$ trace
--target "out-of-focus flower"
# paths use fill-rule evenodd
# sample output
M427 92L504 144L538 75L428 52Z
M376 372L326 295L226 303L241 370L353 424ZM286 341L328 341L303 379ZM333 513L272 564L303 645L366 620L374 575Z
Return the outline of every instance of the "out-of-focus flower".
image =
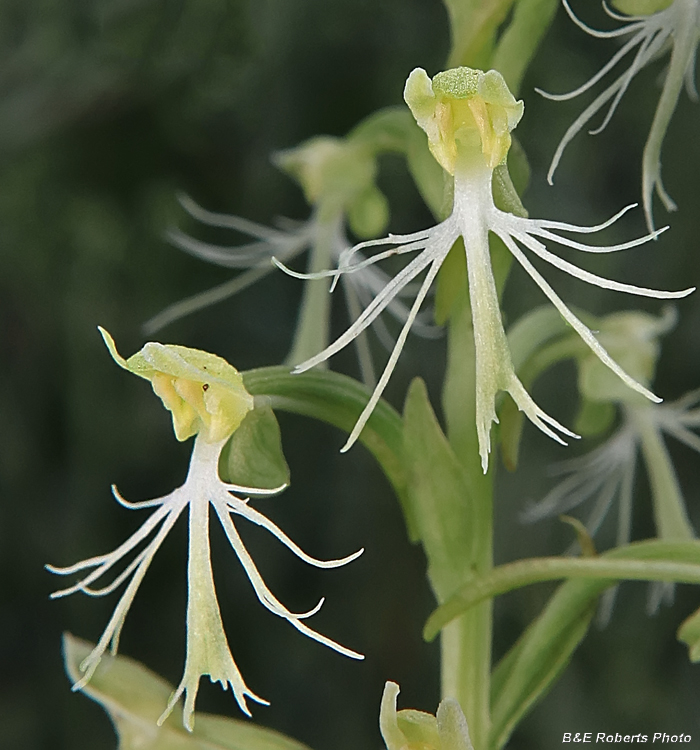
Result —
M607 14L625 25L611 31L599 31L591 28L576 17L566 0L561 0L567 12L578 27L595 38L609 38L630 37L603 67L583 85L566 94L551 94L538 89L539 93L552 100L562 101L574 98L587 91L608 75L624 58L635 50L630 66L600 93L567 130L554 155L548 174L550 185L566 146L597 112L611 102L602 124L589 132L596 135L605 129L635 75L645 66L656 59L670 47L671 57L642 159L642 192L644 209L649 230L654 229L652 200L654 189L668 212L677 207L664 188L661 177L661 147L684 83L690 99L696 101L698 96L695 84L695 65L697 48L700 37L700 2L696 0L618 0L612 4L625 14L621 15L610 10L604 2L603 6Z
M372 237L384 231L389 216L386 200L375 184L377 158L364 141L357 143L351 138L316 137L298 147L275 154L274 162L299 182L309 203L313 208L311 216L305 223L282 219L274 229L240 217L206 211L187 196L180 196L180 203L191 216L206 225L235 231L252 238L252 242L236 246L221 246L200 241L178 230L172 230L167 234L171 242L189 254L213 264L244 271L232 280L168 307L145 324L145 331L150 334L179 318L227 298L250 286L274 270L272 258L286 266L308 250L307 272L312 273L335 265L351 245L346 236L346 223L358 237ZM294 340L288 359L289 364L298 364L328 345L330 316L329 282L325 279L312 279L306 284ZM380 269L368 268L342 281L349 316L352 322L390 278ZM363 378L368 384L375 384L376 380L367 340L359 339L356 344ZM392 348L395 339L382 320L376 320L374 328L385 347ZM405 322L409 311L400 299L395 299L386 311L400 322ZM439 335L439 329L419 320L416 332L429 337Z
M641 457L649 480L657 537L670 541L684 541L694 538L695 534L689 519L676 473L666 447L664 436L671 436L700 453L700 438L692 430L700 426L700 390L691 392L677 401L666 404L650 404L633 392L621 386L595 358L588 356L579 361L579 384L582 396L590 401L617 404L621 413L621 424L606 441L588 454L559 463L554 471L563 478L543 499L526 510L522 519L531 522L568 512L589 501L593 501L585 524L591 536L596 534L616 500L618 504L616 546L631 542L633 499L637 468ZM664 316L658 319L643 313L629 312L610 315L601 321L599 336L614 356L625 364L640 381L647 384L652 381L659 350L658 337L672 326L676 316ZM655 583L651 585L648 609L655 612L662 599L672 597L673 584ZM601 620L608 620L614 598L614 589L603 602Z

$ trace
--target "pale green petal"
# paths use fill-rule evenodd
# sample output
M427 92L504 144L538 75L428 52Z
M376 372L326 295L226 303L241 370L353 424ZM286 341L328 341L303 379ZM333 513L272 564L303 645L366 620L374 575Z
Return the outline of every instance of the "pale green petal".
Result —
M222 358L204 351L176 345L165 345L155 342L147 342L142 349L128 359L121 357L111 336L104 328L98 328L113 358L120 366L138 376L151 381L154 392L160 397L166 407L172 414L174 430L177 438L182 441L201 431L210 442L217 442L233 433L246 415L253 407L253 398L244 388L242 378L238 371Z

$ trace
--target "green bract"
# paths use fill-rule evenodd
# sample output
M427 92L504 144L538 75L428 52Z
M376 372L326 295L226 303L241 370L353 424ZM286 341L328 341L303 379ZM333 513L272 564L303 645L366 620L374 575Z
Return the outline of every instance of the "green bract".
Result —
M308 750L307 746L272 730L244 721L206 714L199 714L196 727L190 733L173 717L169 717L159 727L156 722L173 689L171 685L136 661L123 656L107 655L96 670L91 682L81 689L83 693L101 705L109 715L119 738L119 750ZM95 645L66 633L63 639L65 670L74 683L80 679L80 665Z
M176 345L165 345L155 342L147 342L139 352L126 359L119 355L112 337L106 330L100 327L100 332L114 360L122 367L132 373L150 381L155 392L172 415L174 432L178 440L183 441L196 434L201 434L207 442L218 442L233 433L253 406L253 398L244 388L241 376L236 369L223 359L207 352Z
M523 113L523 103L514 98L500 73L494 70L486 72L460 67L439 73L431 80L424 69L418 68L411 73L406 83L404 97L418 124L428 134L429 146L435 158L448 173L454 175L457 161L461 159L473 159L477 153L482 153L489 168L493 169L504 161L511 143L510 133L517 125Z

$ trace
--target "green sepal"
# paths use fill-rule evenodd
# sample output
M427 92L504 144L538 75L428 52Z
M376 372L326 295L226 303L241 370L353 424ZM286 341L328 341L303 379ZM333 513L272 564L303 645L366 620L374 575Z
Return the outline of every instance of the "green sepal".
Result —
M601 435L609 430L614 421L616 413L616 409L614 405L608 402L598 402L592 401L582 396L579 408L574 424L574 431L583 437L593 437Z
M348 221L350 228L355 235L362 239L373 238L383 234L387 227L389 220L389 206L386 197L376 186L371 185L356 197L354 201L349 205L348 214Z
M471 574L471 561L479 558L481 543L490 541L475 539L474 530L477 526L473 517L477 508L470 495L468 482L463 469L441 428L430 404L424 381L415 377L409 388L404 408L404 457L408 480L410 502L418 533L428 559L428 577L439 601L443 601Z
M499 72L494 70L483 71L467 67L456 67L439 73L431 80L423 68L415 68L408 77L404 90L404 98L418 124L427 133L430 151L443 168L452 175L474 160L481 165L486 164L491 169L505 161L511 142L510 132L516 127L523 114L523 102L515 100Z
M700 609L699 609L691 615L682 623L677 632L677 639L688 646L690 662L696 663L700 661Z
M531 168L525 151L516 136L511 134L511 147L508 153L507 162L507 169L518 196L522 196L529 184L531 176Z
M274 489L290 483L290 471L283 452L279 425L269 402L263 398L257 398L255 404L255 408L249 412L222 451L219 463L219 472L223 481L243 486L264 489Z
M492 186L493 196L495 205L502 211L513 214L520 217L527 218L529 214L522 203L519 195L511 178L508 165L505 162L496 166L493 171Z
M253 398L244 388L240 373L224 359L208 352L177 345L164 345L157 342L147 342L140 351L126 359L120 355L110 334L101 327L97 327L113 359L120 367L151 382L152 388L172 415L173 427L177 439L183 441L198 433L202 433L206 440L213 442L225 439L235 431L249 410L253 408Z
M225 750L308 750L307 746L278 732L257 726L248 720L241 721L213 715L198 713L195 727L191 733L183 728L181 721L171 714L159 728L157 722L174 689L171 685L136 661L126 657L107 654L102 659L90 681L81 691L104 708L113 723L119 739L119 750ZM80 664L90 653L95 645L66 633L63 639L63 649L65 668L70 679L75 682L81 678Z

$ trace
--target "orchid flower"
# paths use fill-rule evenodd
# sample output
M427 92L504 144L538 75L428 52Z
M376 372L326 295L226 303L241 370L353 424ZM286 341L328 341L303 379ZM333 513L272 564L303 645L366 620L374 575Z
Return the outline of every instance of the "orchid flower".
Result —
M187 196L179 196L180 203L191 216L205 225L235 231L252 238L252 242L236 246L221 246L197 240L178 230L168 231L170 241L184 251L202 260L224 267L244 270L232 280L170 306L149 320L143 328L150 334L184 316L226 299L253 284L274 270L272 258L286 265L309 250L308 271L312 273L336 264L350 246L345 229L346 222L360 237L375 236L384 230L388 213L385 198L375 185L376 161L371 152L347 139L317 137L296 148L278 153L274 162L299 181L313 210L309 220L302 222L280 219L278 228L268 227L240 217L207 211ZM323 279L313 279L306 285L294 342L287 362L296 365L328 344L330 317L328 283ZM346 304L351 321L356 320L362 310L390 279L379 268L366 268L343 282ZM364 381L370 386L376 383L369 345L364 337L356 341L359 363ZM374 329L383 345L390 349L394 343L394 337L381 319L374 321ZM390 315L402 323L408 318L408 309L400 299L394 299L387 309ZM440 334L440 329L419 320L416 325L416 332L429 338Z
M548 181L552 184L553 176L567 145L598 111L612 101L601 125L589 132L593 135L603 132L636 73L671 47L671 57L656 111L645 147L642 162L642 192L644 209L649 230L653 230L652 200L654 189L668 212L677 207L664 188L661 177L661 147L683 85L694 102L698 97L694 79L697 47L700 40L700 0L619 0L613 4L626 14L621 15L609 9L604 1L603 6L607 14L625 25L610 31L599 31L591 28L576 17L566 0L562 0L565 10L577 26L593 37L600 38L630 37L605 65L583 85L566 94L550 94L538 89L539 93L552 100L561 101L575 98L597 84L629 54L636 50L630 66L602 91L571 125L558 145L548 173ZM637 9L641 15L633 15Z
M474 750L465 716L459 702L453 698L446 698L441 701L435 715L413 709L397 710L397 700L400 690L398 683L386 681L381 701L379 725L387 750Z
M589 501L593 502L585 524L590 535L595 536L614 503L618 502L616 547L631 542L633 493L640 454L649 479L658 538L670 541L686 541L695 538L672 461L665 446L664 436L671 436L700 453L700 437L691 430L700 427L700 391L691 392L677 401L662 405L648 403L628 389L619 386L597 360L589 355L579 362L579 385L583 396L593 401L615 403L621 408L621 424L605 442L588 454L560 463L554 468L554 473L564 478L540 501L523 512L523 521L531 522L568 512ZM618 358L627 363L641 382L651 382L659 351L657 338L674 324L676 316L666 315L658 319L643 313L614 313L601 321L599 334ZM648 611L654 613L662 599L672 599L673 584L657 582L651 584ZM609 619L615 593L613 588L602 602L601 621Z
M455 178L452 214L436 226L418 232L359 243L344 255L337 270L324 273L335 278L356 273L389 256L418 253L381 291L348 330L327 348L296 367L295 372L303 372L325 361L360 335L410 282L426 271L405 323L378 384L343 449L347 450L357 439L388 382L416 316L446 256L460 236L464 240L476 354L476 424L482 467L486 472L490 450L490 426L496 419L496 395L507 390L517 405L539 429L562 444L562 436L577 436L536 405L515 373L504 329L489 251L489 231L497 235L565 319L601 361L632 389L657 402L658 398L624 371L611 357L593 334L572 312L530 262L522 248L579 279L600 287L655 298L680 298L694 290L675 292L657 291L603 278L580 268L548 251L542 239L590 253L608 253L635 247L656 237L662 230L622 244L606 246L589 246L557 234L562 231L586 234L597 232L613 224L628 208L598 226L584 227L557 221L530 219L500 211L494 203L491 183L495 167L504 163L511 141L510 133L522 117L523 104L512 96L499 72L457 68L438 74L431 80L423 69L415 69L407 80L404 97L420 127L427 133L430 150L442 167ZM353 261L356 251L383 246L394 246L363 261Z
M295 613L287 609L267 587L237 530L231 516L240 516L267 530L303 561L320 568L335 568L355 560L363 550L338 560L322 561L305 554L278 526L249 504L249 496L265 497L280 493L286 485L272 489L257 489L223 482L218 473L220 455L228 440L254 406L253 397L245 390L240 374L224 360L212 354L184 347L147 343L141 351L126 360L119 355L110 334L100 329L114 360L125 369L150 381L154 390L171 413L177 440L195 439L189 470L184 484L163 497L134 503L125 501L114 486L113 495L127 509L155 509L139 529L113 551L66 567L47 566L50 571L63 576L83 572L85 577L69 587L51 594L56 599L79 591L94 597L108 594L129 581L97 645L81 664L82 678L72 687L79 690L88 683L109 644L114 654L128 610L157 550L185 508L189 506L189 535L187 629L187 650L183 677L160 718L159 725L166 719L182 694L186 694L183 712L183 726L192 731L194 707L201 675L230 687L241 710L250 717L246 699L268 704L246 685L232 656L225 634L214 585L209 545L209 514L212 507L262 606L285 620L301 633L351 658L362 659L362 655L341 645L310 628L304 621L321 609L323 598L309 612ZM144 546L112 581L99 588L94 585L144 542Z

